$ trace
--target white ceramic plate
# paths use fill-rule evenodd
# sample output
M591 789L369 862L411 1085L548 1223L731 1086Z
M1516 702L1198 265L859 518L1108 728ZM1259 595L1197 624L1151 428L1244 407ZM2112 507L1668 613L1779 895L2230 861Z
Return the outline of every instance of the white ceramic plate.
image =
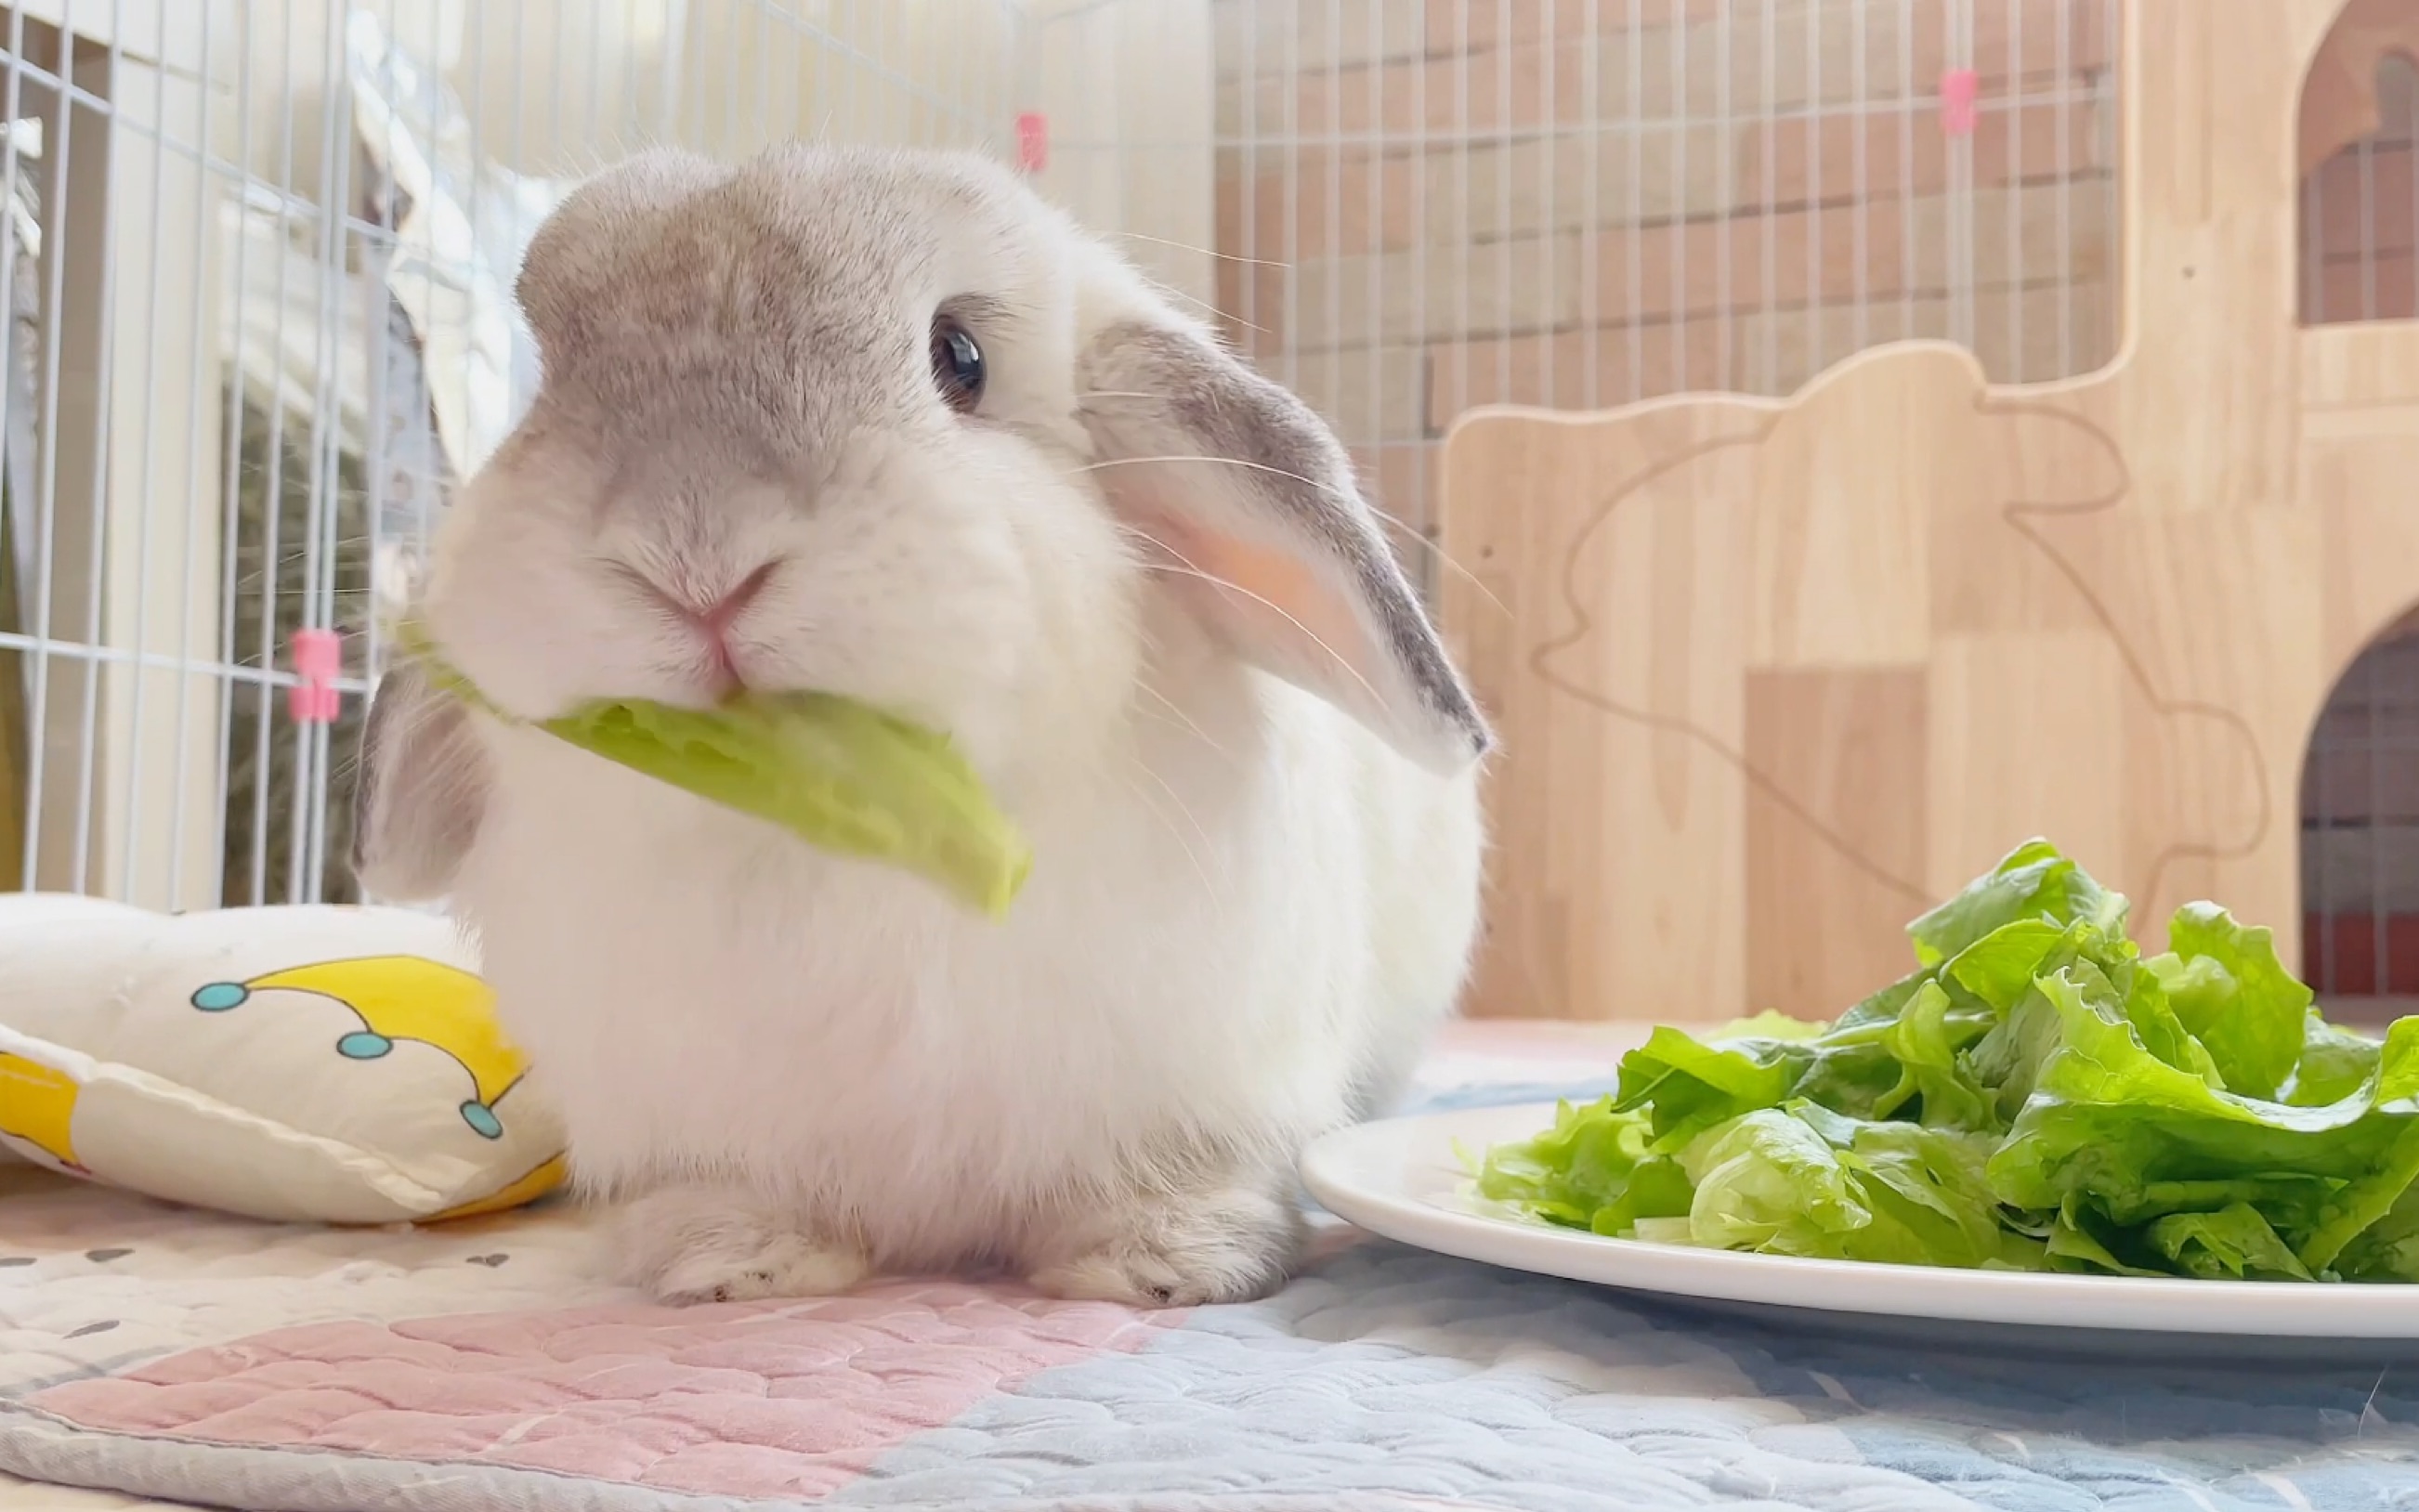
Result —
M1526 1272L1697 1301L1892 1319L2084 1330L2316 1340L2419 1339L2419 1287L2190 1281L1987 1272L1768 1257L1610 1239L1487 1214L1461 1195L1465 1176L1454 1144L1477 1151L1498 1142L1525 1138L1551 1125L1552 1104L1442 1113L1368 1124L1329 1134L1306 1150L1301 1170L1312 1196L1338 1215L1379 1235L1438 1253Z

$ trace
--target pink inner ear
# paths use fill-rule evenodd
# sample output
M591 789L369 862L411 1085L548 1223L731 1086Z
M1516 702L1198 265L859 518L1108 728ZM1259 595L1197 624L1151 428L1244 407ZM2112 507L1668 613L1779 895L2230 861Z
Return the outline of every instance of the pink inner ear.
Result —
M1296 554L1163 516L1152 519L1150 532L1179 562L1240 592L1190 580L1214 605L1224 626L1245 642L1241 651L1274 654L1275 658L1314 675L1339 660L1348 677L1367 687L1373 678L1367 636L1348 597Z

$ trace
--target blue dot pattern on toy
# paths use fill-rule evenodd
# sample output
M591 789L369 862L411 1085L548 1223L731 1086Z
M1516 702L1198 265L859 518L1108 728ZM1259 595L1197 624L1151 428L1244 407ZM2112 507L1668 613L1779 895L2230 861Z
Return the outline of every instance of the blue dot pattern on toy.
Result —
M384 1035L367 1031L358 1031L346 1034L337 1041L335 1047L340 1055L351 1059L375 1059L390 1054L394 1042Z
M342 1035L333 1045L340 1057L358 1061L377 1060L393 1053L396 1041L388 1035L366 1027ZM239 981L210 982L195 990L189 998L193 1007L204 1012L222 1013L243 1005L251 996L249 985ZM457 1112L467 1126L486 1140L500 1140L504 1133L501 1119L489 1103L475 1098L460 1103Z

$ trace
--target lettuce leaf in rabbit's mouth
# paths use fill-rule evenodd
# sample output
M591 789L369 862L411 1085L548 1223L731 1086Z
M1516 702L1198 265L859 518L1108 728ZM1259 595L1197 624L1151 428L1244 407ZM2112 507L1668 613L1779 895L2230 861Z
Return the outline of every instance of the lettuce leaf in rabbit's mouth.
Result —
M2329 1025L2275 954L2271 934L2202 902L2175 914L2165 952L2146 955L2126 933L2126 903L2045 841L2033 841L1908 927L1917 969L1824 1026L1757 1020L1703 1038L1664 1026L1622 1060L1616 1090L1591 1103L1567 1103L1536 1137L1495 1146L1472 1165L1476 1195L1533 1219L1605 1235L1783 1256L1958 1267L2267 1281L2419 1281L2419 1017L2405 1017L2376 1040Z
M1003 917L1030 871L1031 855L1017 826L995 807L982 782L948 736L863 702L823 691L742 695L708 711L638 700L600 700L536 725L573 746L733 810L771 822L824 851L896 865L926 878L989 917ZM417 625L407 625L399 642L439 688L515 723L441 658Z

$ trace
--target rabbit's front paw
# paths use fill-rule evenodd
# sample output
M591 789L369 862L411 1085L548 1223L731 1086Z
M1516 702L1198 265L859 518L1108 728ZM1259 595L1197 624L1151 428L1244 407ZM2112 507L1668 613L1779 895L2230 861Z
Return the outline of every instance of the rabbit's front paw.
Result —
M1070 1227L1064 1239L1030 1269L1030 1281L1039 1289L1062 1298L1119 1302L1146 1307L1190 1306L1256 1300L1279 1289L1300 1260L1304 1238L1301 1213L1292 1204L1264 1191L1237 1186L1181 1196L1152 1194Z
M828 1295L847 1290L866 1278L871 1267L862 1253L819 1241L791 1218L748 1195L722 1188L672 1187L647 1194L624 1206L615 1222L618 1257L623 1276L661 1302L676 1304Z

